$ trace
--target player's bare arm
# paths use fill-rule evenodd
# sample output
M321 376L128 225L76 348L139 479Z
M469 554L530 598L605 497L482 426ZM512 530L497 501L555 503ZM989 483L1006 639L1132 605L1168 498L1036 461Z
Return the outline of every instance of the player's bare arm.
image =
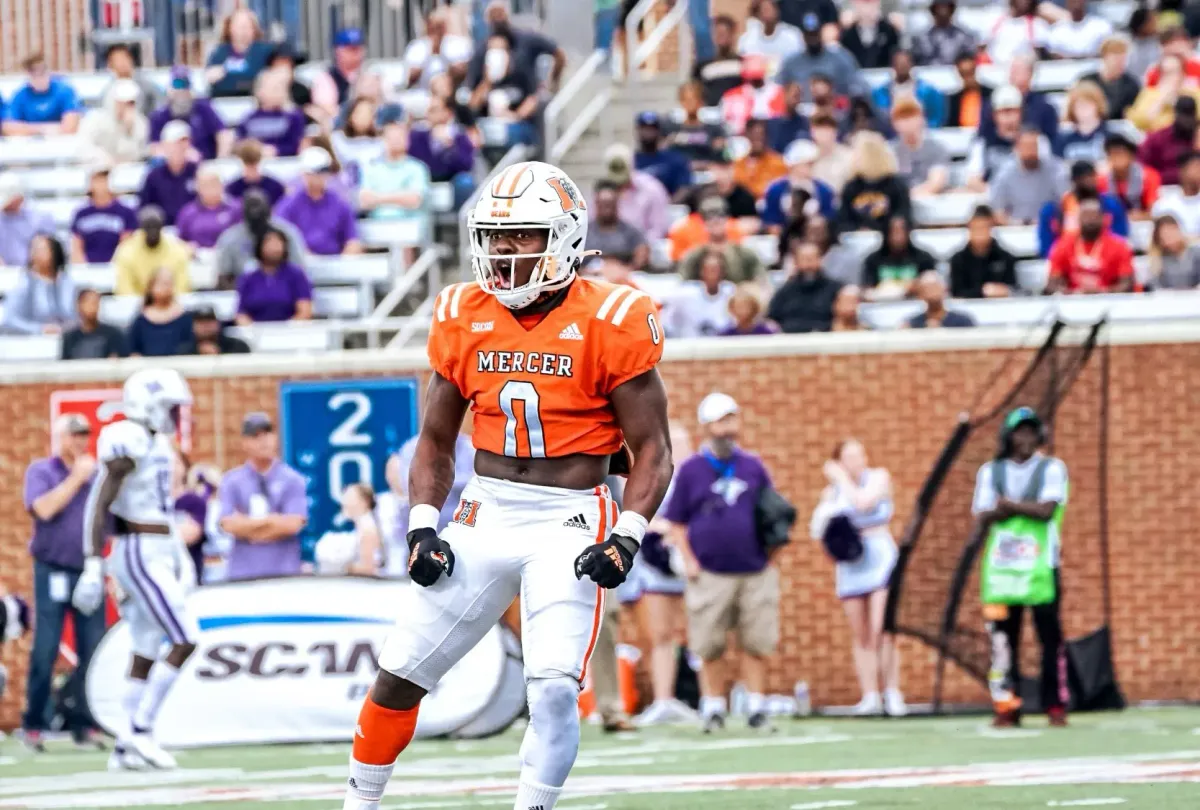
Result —
M408 571L413 582L423 587L433 586L444 575L452 577L455 559L449 544L439 538L436 530L441 509L453 485L456 440L469 404L456 385L434 372L427 387L423 411L425 415L414 453L409 482L411 504L407 540L410 552Z
M422 411L424 417L412 460L408 488L411 504L428 505L436 511L442 507L453 485L456 441L469 403L463 396L456 385L435 372L427 386Z
M673 471L672 449L670 440L666 388L656 368L652 369L617 387L610 395L617 420L633 458L633 463L625 485L623 509L651 517L657 513L668 488Z
M88 557L100 557L103 550L107 525L107 516L119 493L125 478L135 469L135 463L132 459L121 457L107 462L104 466L100 479L94 484L99 490L91 500L91 507L88 513L85 528L85 552Z
M626 483L624 508L607 540L585 549L575 561L575 572L578 579L587 576L603 588L614 588L625 582L648 526L648 517L656 513L667 491L673 470L665 387L656 369L651 369L615 388L611 395L614 412L633 457L633 464Z

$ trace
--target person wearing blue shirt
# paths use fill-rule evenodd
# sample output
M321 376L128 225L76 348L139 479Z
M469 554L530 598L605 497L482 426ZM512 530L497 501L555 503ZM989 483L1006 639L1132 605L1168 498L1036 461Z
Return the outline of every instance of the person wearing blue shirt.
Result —
M927 126L931 128L938 128L944 125L946 113L946 100L942 93L935 88L912 75L913 59L911 52L899 49L892 58L893 80L878 87L872 93L872 102L877 109L885 114L889 113L894 97L901 95L912 95L922 107Z
M1044 205L1039 213L1038 230L1039 255L1044 258L1048 256L1053 243L1066 232L1078 231L1078 199L1082 196L1098 196L1108 231L1117 236L1128 238L1130 231L1128 215L1120 199L1110 193L1097 194L1098 177L1094 164L1080 160L1071 167L1071 179L1072 189L1059 201L1049 202Z
M638 150L635 154L635 168L640 171L644 171L660 181L675 201L679 201L689 192L693 182L689 160L681 153L671 148L661 148L663 136L660 116L654 111L645 111L638 114L636 119Z
M1058 134L1059 126L1059 115L1056 109L1043 94L1032 90L1032 82L1035 59L1027 54L1021 54L1014 58L1010 68L1010 84L1020 92L1022 97L1021 112L1021 123L1026 126L1038 129L1047 138L1056 156L1060 155ZM985 99L981 113L978 133L980 137L986 139L995 132L995 124L991 101Z
M808 117L802 112L804 99L804 89L792 83L785 88L785 115L767 120L767 128L769 147L775 152L785 153L789 145L798 140L811 138L811 129Z
M26 57L22 64L28 76L28 82L15 93L5 114L1 131L5 135L24 135L75 134L80 122L80 104L73 88L65 81L50 74L44 58L39 52Z
M264 40L256 16L248 9L242 8L236 10L227 18L223 27L221 41L209 56L205 76L209 83L209 95L214 98L252 95L256 78L265 68L274 49L272 44Z
M799 140L789 145L783 157L788 166L788 175L773 182L767 187L764 197L761 218L762 225L769 233L778 234L783 230L798 196L803 197L805 207L812 207L812 213L818 213L826 219L834 219L837 213L835 191L825 183L812 177L813 166L819 155L816 145L809 140Z

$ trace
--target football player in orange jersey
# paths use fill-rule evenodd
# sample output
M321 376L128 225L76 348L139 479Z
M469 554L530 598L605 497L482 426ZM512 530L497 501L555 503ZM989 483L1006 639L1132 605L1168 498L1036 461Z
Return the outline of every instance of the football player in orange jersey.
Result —
M404 590L399 622L381 650L379 675L363 706L355 732L345 809L377 809L397 757L413 738L421 699L495 624L520 593L524 663L530 721L520 752L522 766L514 810L552 810L574 762L579 744L578 696L603 615L604 590L618 587L628 575L648 523L660 505L673 472L664 385L656 369L664 341L652 300L639 290L578 277L589 220L582 194L564 172L542 162L515 164L490 181L467 222L475 283L451 285L438 296L427 347L433 373L425 392L424 418L411 467L408 570L413 584ZM455 438L468 406L474 414L475 475L464 490L452 522L438 534L438 513L453 484ZM610 471L629 472L620 515L603 481Z

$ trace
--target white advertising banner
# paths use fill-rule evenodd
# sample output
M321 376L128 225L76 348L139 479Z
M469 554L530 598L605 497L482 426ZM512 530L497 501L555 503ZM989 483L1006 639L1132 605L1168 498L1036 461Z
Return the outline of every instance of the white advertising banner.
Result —
M255 581L221 583L197 589L189 596L188 608L195 613L202 631L199 644L163 706L154 731L159 742L168 747L350 740L363 699L375 680L381 647L395 620L398 590L415 586L407 581L346 577L293 577ZM505 628L496 628L423 700L417 732L421 737L501 731L518 716L524 705L523 688L515 689L512 681L522 682L519 649ZM128 626L120 621L109 630L92 660L87 677L87 698L98 723L111 733L123 732L127 719L121 706L132 649ZM505 705L497 718L497 702Z

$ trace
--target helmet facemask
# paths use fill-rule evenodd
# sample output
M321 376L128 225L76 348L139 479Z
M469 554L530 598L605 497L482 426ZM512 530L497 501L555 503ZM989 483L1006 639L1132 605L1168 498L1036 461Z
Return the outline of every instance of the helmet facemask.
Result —
M477 224L472 217L468 222L472 267L480 287L511 309L520 309L530 305L544 294L563 288L574 279L576 267L565 267L560 264L560 258L566 252L568 239L577 239L574 217L562 216L549 222L525 223L497 223ZM540 252L515 253L496 253L493 242L507 231L537 231L546 233L546 245ZM527 281L518 285L526 265L532 263Z

